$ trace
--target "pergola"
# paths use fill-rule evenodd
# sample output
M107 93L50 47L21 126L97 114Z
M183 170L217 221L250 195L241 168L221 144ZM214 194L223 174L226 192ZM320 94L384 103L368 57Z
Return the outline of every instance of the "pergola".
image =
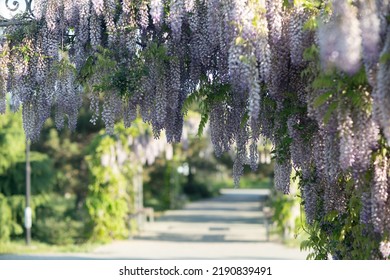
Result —
M23 24L30 19L34 18L33 10L34 0L0 0L0 27L3 27L11 25L19 24Z

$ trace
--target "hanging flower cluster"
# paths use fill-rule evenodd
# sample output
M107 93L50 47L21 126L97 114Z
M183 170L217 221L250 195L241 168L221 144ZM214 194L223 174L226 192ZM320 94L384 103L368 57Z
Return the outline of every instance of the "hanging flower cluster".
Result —
M211 139L217 156L235 147L236 151L233 173L237 185L246 163L255 169L259 160L257 144L265 137L273 142L275 163L275 188L288 194L292 169L297 170L308 224L318 222L325 228L324 217L333 213L347 216L351 199L357 197L360 204L359 222L379 240L377 252L372 254L373 259L379 255L379 241L385 245L390 234L390 190L387 146L390 141L390 36L388 20L390 9L388 1L364 0L295 1L267 0L50 0L35 2L34 11L35 19L26 25L8 27L0 46L0 112L4 113L6 92L10 92L13 111L22 106L24 126L27 138L34 140L54 107L57 127L62 128L67 117L70 129L74 129L83 94L89 97L94 122L101 116L109 133L113 133L114 122L123 118L125 125L130 126L138 114L151 125L156 139L164 129L167 142L181 141L186 101L200 101L203 127L209 120Z

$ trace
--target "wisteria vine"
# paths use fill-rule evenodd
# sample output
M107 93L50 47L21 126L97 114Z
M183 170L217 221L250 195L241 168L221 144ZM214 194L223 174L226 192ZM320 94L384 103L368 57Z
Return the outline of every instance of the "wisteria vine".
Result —
M113 133L115 122L122 118L127 127L139 116L146 122L152 125L154 136L158 138L164 129L167 142L179 142L182 136L183 118L190 102L199 101L202 114L201 126L210 121L211 140L217 155L234 148L236 152L233 174L237 184L245 163L255 169L259 159L257 144L265 137L273 142L275 163L275 188L288 194L292 169L297 171L308 225L318 224L322 232L333 231L325 219L335 213L341 218L357 210L358 225L365 225L360 235L374 237L377 247L370 254L370 258L389 258L390 224L389 146L390 140L390 28L388 23L390 5L388 0L311 0L293 1L271 0L54 0L36 1L33 11L35 18L25 25L11 26L6 29L0 45L0 113L5 113L6 93L10 93L11 110L22 108L24 128L28 139L36 140L44 123L54 109L56 126L61 129L66 118L71 129L75 129L79 110L84 96L88 96L94 121L101 116L109 133ZM351 257L347 247L344 252L329 246L328 252L335 258ZM358 210L351 206L356 197L359 202Z

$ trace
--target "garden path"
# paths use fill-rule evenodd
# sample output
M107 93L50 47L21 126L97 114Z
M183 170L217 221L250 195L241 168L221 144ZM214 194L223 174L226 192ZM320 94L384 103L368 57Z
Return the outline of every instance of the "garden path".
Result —
M153 223L147 223L144 230L140 235L129 240L117 241L97 248L89 253L44 255L0 256L3 259L98 259L270 259L306 259L307 252L300 252L298 248L289 248L272 239L267 243L263 214L260 201L268 194L266 190L232 189L224 189L218 197L190 203L182 210L171 210L167 212Z

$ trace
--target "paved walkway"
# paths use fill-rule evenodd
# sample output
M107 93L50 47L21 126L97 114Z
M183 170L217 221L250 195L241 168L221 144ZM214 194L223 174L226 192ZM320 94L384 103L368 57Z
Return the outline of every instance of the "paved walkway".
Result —
M0 256L0 258L17 259L37 258L42 259L305 259L307 254L296 249L286 247L276 242L267 242L263 217L260 208L260 199L266 194L264 190L245 190L241 189L233 190L222 190L222 195L216 198L210 199L188 204L183 210L176 210L168 211L154 223L147 224L143 233L139 236L131 240L119 241L97 248L93 252L86 254L11 256Z

